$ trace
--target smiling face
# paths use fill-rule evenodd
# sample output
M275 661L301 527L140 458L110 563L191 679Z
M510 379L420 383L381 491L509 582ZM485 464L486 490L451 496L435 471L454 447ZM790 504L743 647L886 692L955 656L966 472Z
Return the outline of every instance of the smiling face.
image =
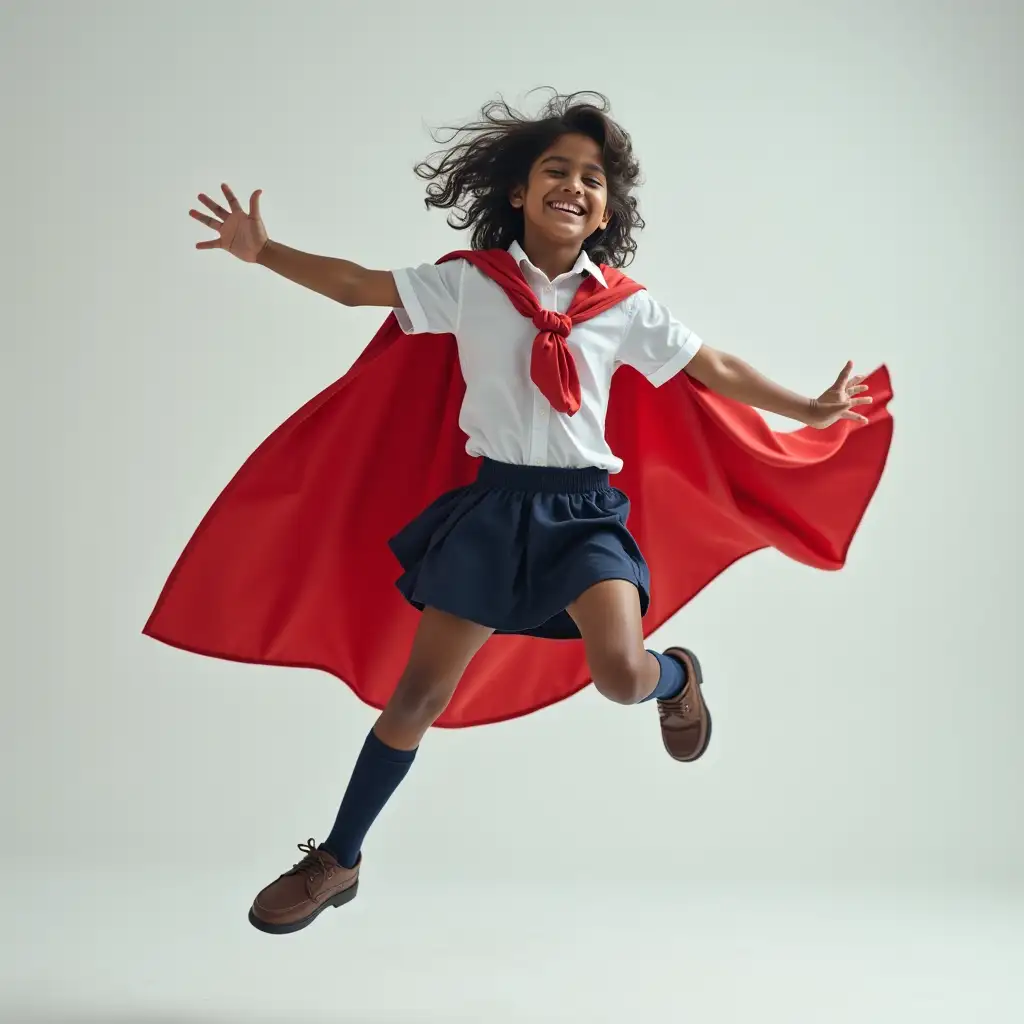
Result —
M527 185L514 190L510 198L512 205L524 211L525 229L524 246L529 252L532 246L577 252L592 234L607 227L610 217L607 207L607 187L600 145L594 140L582 134L568 134L562 136L538 158L531 169Z

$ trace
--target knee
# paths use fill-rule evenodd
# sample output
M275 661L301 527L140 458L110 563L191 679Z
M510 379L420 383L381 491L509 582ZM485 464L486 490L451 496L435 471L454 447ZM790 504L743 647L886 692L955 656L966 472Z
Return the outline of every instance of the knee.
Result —
M645 683L645 677L649 675L646 663L648 656L646 651L635 652L622 650L609 652L594 660L591 667L595 688L606 698L616 703L627 705L636 704L648 695L646 691L653 690L653 683L649 688Z
M389 702L389 710L403 721L413 725L428 727L442 714L451 699L452 688L446 683L423 673L407 670L401 678Z

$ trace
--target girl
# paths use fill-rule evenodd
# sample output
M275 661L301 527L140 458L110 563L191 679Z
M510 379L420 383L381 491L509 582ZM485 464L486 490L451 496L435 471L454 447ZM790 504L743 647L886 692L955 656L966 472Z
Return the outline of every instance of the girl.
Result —
M448 489L388 537L401 569L397 590L420 613L407 662L357 760L333 827L322 845L300 843L303 859L256 895L248 919L264 932L285 933L304 928L329 906L341 906L356 896L364 837L407 773L426 731L444 714L467 667L493 634L582 640L591 678L600 694L622 705L656 701L665 749L678 762L696 761L706 750L712 731L699 660L688 649L645 650L643 617L651 601L649 567L626 523L631 501L609 481L624 466L604 432L614 372L628 366L657 389L685 374L687 394L708 392L821 429L843 420L867 426L868 388L849 363L820 397L802 397L771 382L737 358L708 346L643 289L620 272L636 250L638 166L628 134L610 118L605 98L590 93L554 97L534 120L499 102L485 106L482 120L455 130L448 149L416 169L429 184L427 206L452 210L451 224L472 231L472 250L437 263L388 272L298 251L269 238L260 215L260 191L253 192L247 212L225 184L223 204L203 194L191 216L218 234L196 248L222 249L347 306L379 306L393 311L412 358L437 359L444 342L422 335L454 335L465 388L457 417L468 455L479 460L475 480ZM167 628L159 638L224 656L247 656L210 642L191 641ZM373 347L353 370L365 374L383 358ZM407 401L432 402L422 374ZM261 660L289 663L289 657L265 651ZM301 421L312 431L316 421L312 407ZM541 704L524 699L516 714ZM864 489L869 499L881 465Z

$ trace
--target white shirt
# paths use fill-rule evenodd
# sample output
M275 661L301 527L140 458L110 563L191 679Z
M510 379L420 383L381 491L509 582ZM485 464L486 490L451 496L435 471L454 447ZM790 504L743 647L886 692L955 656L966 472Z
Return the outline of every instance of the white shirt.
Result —
M622 363L638 369L656 387L680 372L699 349L702 341L643 290L612 308L573 326L567 342L575 359L581 387L581 408L572 416L556 412L530 378L531 349L538 330L529 318L518 312L499 285L461 258L439 265L428 264L392 272L403 307L395 312L405 333L454 334L467 389L458 424L468 436L467 453L506 463L564 468L599 467L616 474L623 464L611 451L603 435L612 376ZM565 314L586 274L608 287L600 269L584 251L571 271L552 279L532 264L518 242L509 248L542 307Z

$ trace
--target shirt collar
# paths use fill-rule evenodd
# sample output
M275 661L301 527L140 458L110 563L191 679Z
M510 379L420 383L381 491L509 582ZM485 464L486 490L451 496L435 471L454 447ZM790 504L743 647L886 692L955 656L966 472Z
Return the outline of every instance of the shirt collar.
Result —
M600 268L590 257L585 250L581 250L580 254L570 273L577 274L588 274L596 280L602 287L607 288L607 282ZM529 267L537 273L544 273L533 265L518 241L513 241L508 251L521 267Z

